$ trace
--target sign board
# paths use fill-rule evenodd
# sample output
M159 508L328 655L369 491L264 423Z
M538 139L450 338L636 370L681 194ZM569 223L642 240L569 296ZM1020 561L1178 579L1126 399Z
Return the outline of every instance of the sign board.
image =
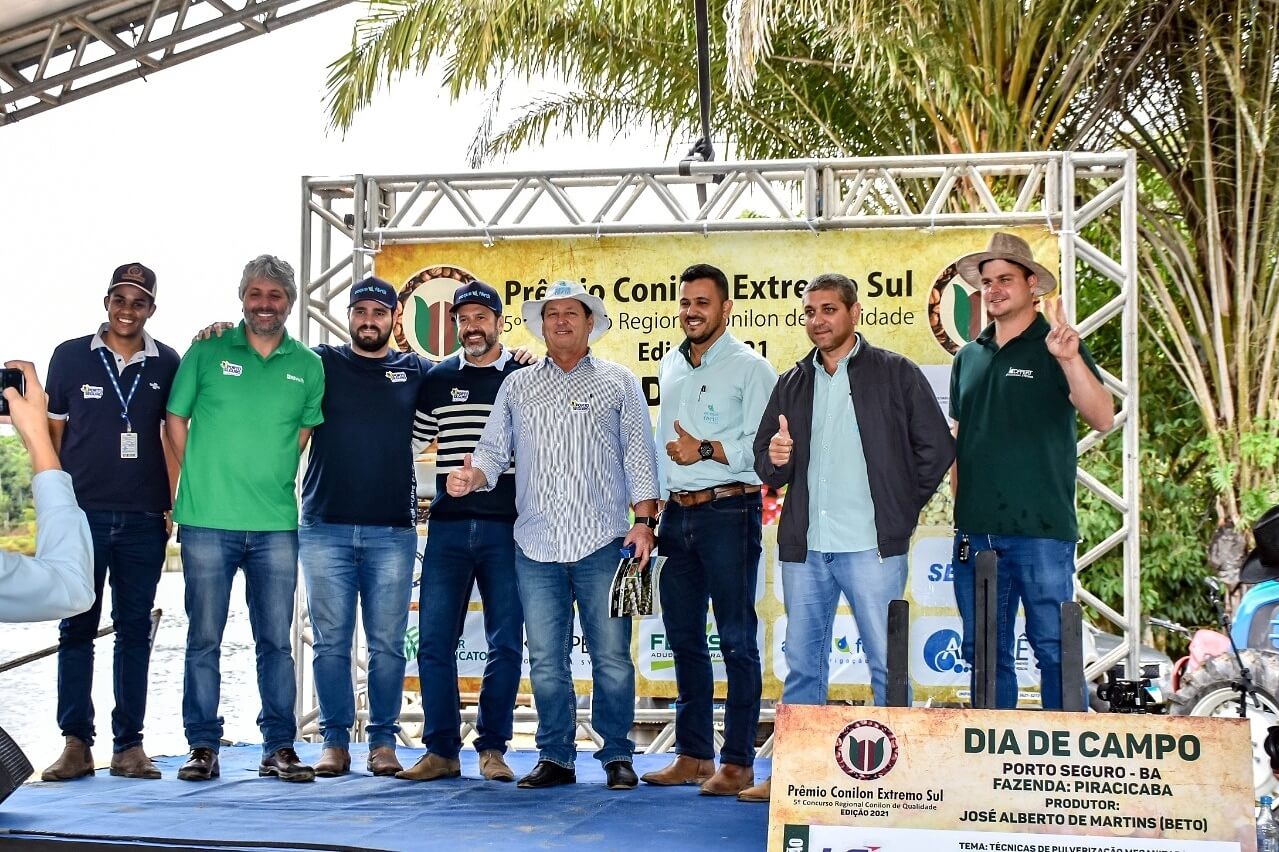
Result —
M864 707L780 705L777 709L768 846L770 852L810 852L909 849L1021 852L1064 852L1068 850L1166 850L1170 852L1246 852L1256 847L1248 722L1234 719L1140 715Z

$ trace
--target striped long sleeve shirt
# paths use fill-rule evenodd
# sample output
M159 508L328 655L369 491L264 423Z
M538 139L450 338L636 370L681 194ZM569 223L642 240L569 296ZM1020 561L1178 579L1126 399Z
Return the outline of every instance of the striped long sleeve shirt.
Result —
M431 508L431 517L440 520L493 519L512 521L516 519L514 469L509 456L504 472L497 479L497 487L486 492L476 492L459 499L448 496L445 483L448 472L462 465L465 454L473 452L487 421L500 388L507 377L523 366L512 359L508 349L493 364L480 367L471 364L459 353L441 362L431 369L424 382L414 422L414 449L415 455L438 438L436 465L436 495Z
M474 466L483 471L489 484L499 481L513 451L516 461L516 501L518 516L514 529L515 541L529 558L544 562L572 562L587 556L630 530L629 506L659 497L656 452L648 408L637 378L623 366L587 355L567 373L548 358L509 377L500 389L474 456Z

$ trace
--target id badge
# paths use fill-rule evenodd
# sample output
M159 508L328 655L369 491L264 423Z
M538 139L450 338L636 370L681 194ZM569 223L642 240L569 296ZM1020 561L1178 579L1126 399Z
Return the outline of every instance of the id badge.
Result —
M137 433L127 431L120 434L120 459L136 459L138 456L138 438Z

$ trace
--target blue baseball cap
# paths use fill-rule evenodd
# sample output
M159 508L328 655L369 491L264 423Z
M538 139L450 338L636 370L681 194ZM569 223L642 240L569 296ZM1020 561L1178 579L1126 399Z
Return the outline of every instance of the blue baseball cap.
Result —
M351 287L349 306L353 306L360 301L371 300L379 303L394 311L398 305L398 299L395 289L387 282L371 275Z
M503 311L503 305L501 297L493 287L475 278L475 280L463 285L456 290L453 297L451 312L455 312L462 306L466 304L478 304L488 308L500 316Z

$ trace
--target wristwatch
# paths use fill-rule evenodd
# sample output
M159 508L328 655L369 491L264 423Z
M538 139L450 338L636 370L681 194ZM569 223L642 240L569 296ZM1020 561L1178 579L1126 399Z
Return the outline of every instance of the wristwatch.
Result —
M656 518L649 516L637 516L635 518L635 523L643 523L651 529L656 529L658 525L658 522Z
M714 454L714 448L712 442L708 440L703 440L700 444L698 450L700 460L709 460L713 458Z

